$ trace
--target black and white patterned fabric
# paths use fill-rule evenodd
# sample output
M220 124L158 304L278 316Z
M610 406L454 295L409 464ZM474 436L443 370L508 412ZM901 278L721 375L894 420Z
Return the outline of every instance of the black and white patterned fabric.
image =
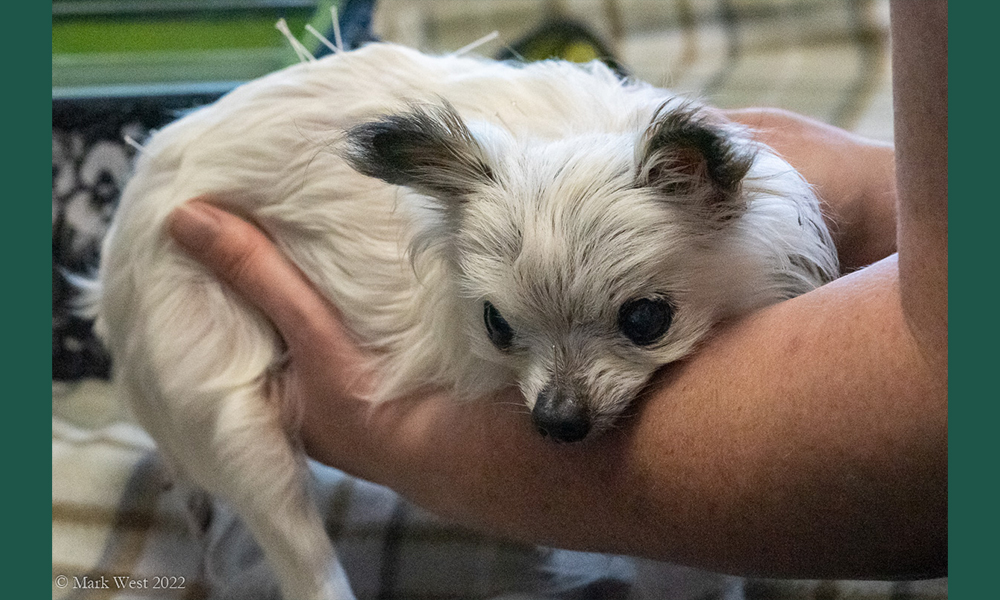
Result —
M186 110L213 101L219 93L182 94L166 96L107 98L94 99L84 98L54 99L52 137L52 244L53 306L52 341L53 381L69 381L89 377L107 378L110 360L92 331L92 322L74 311L75 288L70 282L72 277L86 277L94 273L98 265L100 246L109 224L120 194L129 176L137 149L126 140L142 143L150 131L171 122Z

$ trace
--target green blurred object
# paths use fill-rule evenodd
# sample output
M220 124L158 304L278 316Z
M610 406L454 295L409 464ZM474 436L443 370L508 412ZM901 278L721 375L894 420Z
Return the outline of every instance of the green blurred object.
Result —
M282 17L306 47L315 48L320 42L303 30L307 22L321 32L331 24L330 7L338 2L332 0L54 0L52 30L52 83L54 96L99 94L112 90L214 83L223 86L250 80L298 61L297 55L274 24Z
M607 65L622 77L628 77L628 72L608 48L586 25L567 19L559 19L545 23L502 51L497 58L501 60L514 60L533 61L552 59L560 59L580 63L599 60Z

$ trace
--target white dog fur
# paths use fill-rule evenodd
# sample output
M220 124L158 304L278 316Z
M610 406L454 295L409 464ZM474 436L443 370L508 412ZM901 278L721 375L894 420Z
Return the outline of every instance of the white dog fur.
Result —
M308 492L309 474L295 440L291 406L274 383L284 348L272 325L174 245L163 227L171 209L196 196L212 192L224 207L254 219L337 307L360 342L374 349L382 376L375 400L386 400L425 384L451 388L457 398L477 398L512 384L519 385L539 428L566 442L609 428L657 367L687 355L719 320L805 292L837 276L837 258L811 188L785 161L697 105L640 82L623 82L599 63L582 66L553 61L518 66L464 57L431 57L396 45L374 44L358 50L294 66L254 81L161 130L144 147L104 245L98 296L98 329L113 355L115 376L133 402L138 417L179 474L235 506L261 543L289 599L352 598ZM568 431L559 431L559 419L575 420Z

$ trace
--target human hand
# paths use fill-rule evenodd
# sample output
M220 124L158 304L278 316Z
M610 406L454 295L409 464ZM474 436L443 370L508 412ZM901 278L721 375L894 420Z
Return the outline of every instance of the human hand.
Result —
M844 130L789 111L771 108L746 108L719 111L727 118L750 128L756 139L774 149L804 176L815 188L821 200L826 220L837 247L843 273L850 272L888 256L896 251L896 196L893 146L889 144L868 139Z
M301 420L307 450L314 450L310 440L327 439L353 451L334 458L346 458L365 448L372 440L365 434L372 406L364 399L371 381L367 358L338 319L337 310L320 295L300 271L284 257L263 232L249 223L209 204L213 198L201 196L175 210L169 222L169 231L186 251L265 313L280 332L288 347L289 359L283 382L305 415ZM314 409L321 406L336 411L319 420Z
M456 428L468 426L466 409L443 393L428 390L411 398L377 406L365 400L372 383L370 361L338 319L337 311L255 226L210 205L211 198L200 198L178 209L171 220L171 231L192 255L254 304L274 323L288 346L289 360L284 379L303 413L300 433L308 453L314 458L370 480L400 487L404 463L419 472L433 461L426 457L437 450L431 431L444 431L443 423L454 422ZM894 233L878 243L866 243L882 225L894 225L894 211L871 228L847 230L843 225L863 218L861 213L885 206L869 201L877 184L876 167L887 158L891 168L892 148L789 112L773 109L747 109L724 112L727 117L751 127L759 139L783 154L817 187L833 219L844 270L851 270L894 250ZM493 418L503 420L516 416L511 406L523 406L523 399L514 393L488 409L478 402L476 410L497 410ZM529 438L518 441L521 445L538 443L525 419L521 426ZM852 180L866 190L856 191L847 184Z
M342 324L336 311L262 231L245 221L210 204L212 197L199 197L173 211L168 226L172 237L193 257L271 319L288 346L288 359L282 373L285 390L293 395L301 411L299 434L308 456L356 476L385 485L443 517L489 530L501 523L509 536L512 528L523 538L538 542L546 528L572 518L573 510L549 506L552 522L539 524L536 519L537 499L552 490L594 489L582 474L620 471L614 435L607 435L584 449L547 443L534 428L516 387L476 402L458 402L443 391L429 390L381 404L365 400L373 380L369 359ZM504 486L498 492L497 479L517 484ZM573 502L574 494L568 492L562 501ZM562 465L553 472L545 472L554 465Z
M572 548L641 555L723 571L801 577L894 576L940 572L942 531L946 531L946 402L919 358L900 317L895 257L725 327L692 358L658 378L632 418L600 438L578 445L550 445L534 432L517 391L475 403L458 403L436 390L376 406L365 399L372 375L365 355L338 320L336 312L261 231L236 217L197 202L175 211L169 228L189 253L270 317L290 347L285 381L304 407L301 432L308 454L321 461L388 487L441 516L524 540ZM773 131L763 126L767 118L752 114L745 119L821 189L835 218L852 204L836 193L838 168L851 157L825 152L816 127L804 122L806 139L795 139L793 126L781 114ZM832 558L827 548L831 535L845 551ZM847 138L840 152L859 151ZM826 500L832 496L841 500L833 509Z
M897 306L898 298L880 295L893 264L881 266L867 284L851 285L855 273L819 290L821 297L802 304L795 299L720 332L711 345L679 369L666 372L631 418L599 438L580 445L548 444L534 432L518 392L463 404L436 390L375 405L365 399L372 377L367 357L339 321L337 312L262 232L239 218L206 204L203 198L174 211L169 230L182 247L270 318L288 344L285 384L303 407L300 434L310 457L390 488L441 516L482 529L531 542L571 548L643 555L717 570L803 577L856 576L890 573L922 573L909 556L887 566L871 557L895 556L888 548L920 548L898 540L925 537L926 531L911 532L912 519L883 517L900 513L900 502L885 489L914 489L915 495L934 499L937 480L919 469L900 469L899 462L913 453L896 448L912 420L892 402L886 387L903 392L905 406L913 406L912 390L896 383L921 381L907 365L877 365L875 381L861 376L880 357L895 357L883 349L899 341L885 330L886 306ZM833 562L819 541L836 529L852 552ZM872 420L890 433L897 452L872 452L867 445L880 446L880 437L866 434ZM881 332L859 340L844 326L846 309L861 330ZM820 333L817 341L800 327L818 316L837 327L809 326ZM788 389L816 389L818 380L837 393L790 395ZM869 457L887 457L893 477L881 475L885 468L866 464ZM853 289L868 295L858 300L823 301ZM832 353L849 347L847 357L816 359L816 347ZM791 356L785 353L790 335L808 346ZM855 514L877 515L882 531L873 534L869 519L854 519ZM795 527L773 528L774 521L793 513ZM825 497L844 497L841 510L831 511ZM859 469L871 469L879 476L854 478ZM875 396L882 407L874 414L867 410ZM757 553L762 538L775 552ZM925 429L914 428L922 445L927 440ZM870 315L856 306L881 308ZM920 405L915 414L936 414ZM784 391L775 395L774 380Z
M287 346L288 362L281 376L301 413L299 434L310 457L374 482L406 488L408 474L424 472L420 465L449 457L429 459L425 456L439 449L430 430L448 430L448 423L454 423L453 436L481 437L481 432L467 431L468 411L477 411L488 417L484 424L522 420L525 437L535 437L524 412L511 410L512 405L521 401L519 396L471 405L458 403L444 393L428 390L412 397L378 405L367 400L372 384L371 357L364 353L340 321L338 312L282 253L264 233L250 223L210 204L212 197L198 197L175 210L169 222L169 232L187 252L264 313L278 329Z

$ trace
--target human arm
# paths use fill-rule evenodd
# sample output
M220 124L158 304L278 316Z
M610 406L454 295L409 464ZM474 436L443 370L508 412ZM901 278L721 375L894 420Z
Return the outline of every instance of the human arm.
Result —
M721 111L724 117L746 126L752 130L756 139L768 145L781 155L793 159L795 168L813 185L820 199L827 226L834 239L843 272L851 272L896 252L896 187L894 150L891 144L868 139L844 130L786 110L771 108L746 108Z
M302 435L313 457L395 489L426 508L477 527L538 543L641 555L734 573L804 577L912 577L943 574L946 570L947 408L946 235L946 167L912 124L945 119L945 97L934 93L945 80L907 76L947 59L937 53L918 61L897 49L897 161L901 252L815 291L727 325L691 359L664 370L619 429L582 445L556 446L536 435L515 394L463 405L435 392L372 407L353 393L366 386L363 358L336 320L335 312L255 228L215 211L201 230L190 220L174 219L174 230L194 254L256 303L275 323L289 344L291 378L306 405ZM913 18L934 18L929 3L893 4L895 48L905 48L907 38L944 52L941 30L929 36ZM914 97L925 98L920 108L909 105Z

